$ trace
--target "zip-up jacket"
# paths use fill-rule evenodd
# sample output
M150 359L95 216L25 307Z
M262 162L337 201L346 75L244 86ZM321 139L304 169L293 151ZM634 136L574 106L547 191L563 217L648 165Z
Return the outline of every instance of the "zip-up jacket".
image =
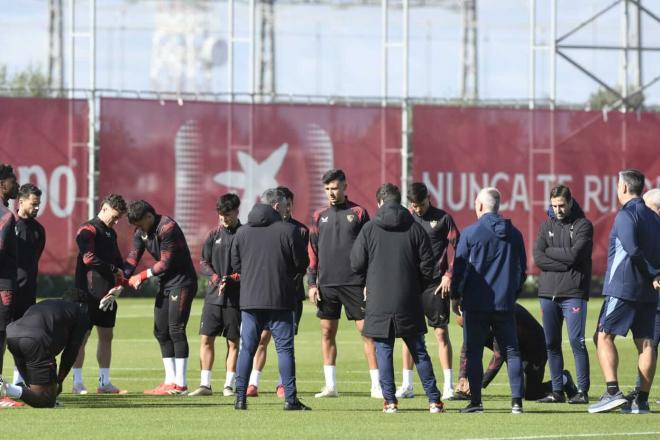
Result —
M608 257L607 269L604 281L603 294L635 302L650 303L655 307L658 300L658 294L652 287L652 282L655 277L660 276L660 217L647 207L641 198L634 198L626 203L617 214L609 236Z
M538 293L540 297L568 297L589 299L589 293L592 267L593 227L591 222L587 219L577 202L573 200L570 215L563 221L557 219L551 207L548 211L548 218L541 226L534 247L534 256L535 264L541 269L538 285Z
M443 210L430 205L426 212L421 216L411 213L416 222L423 226L431 240L431 245L436 263L434 269L433 281L437 282L445 275L451 278L455 256L455 252L460 234L451 216Z
M302 301L306 300L307 296L305 291L304 282L304 277L308 269L306 268L295 276L294 280L296 287L296 297L298 301ZM297 227L297 230L301 237L307 250L309 243L309 228L305 225L294 218L290 217L287 221Z
M17 246L15 228L15 215L2 203L0 203L0 291L10 291L14 292L16 289L17 267Z
M241 276L240 291L240 310L256 309L275 310L293 310L296 302L295 276L305 270L309 262L304 243L297 227L290 223L282 221L281 215L268 204L256 204L248 216L248 223L238 230L232 243L231 256L232 268Z
M44 228L36 219L23 219L19 217L16 222L17 250L17 284L19 294L31 298L35 298L36 294L38 269L39 260L45 247L46 237Z
M465 229L461 235L457 250L452 281L452 299L462 299L462 309L469 311L513 311L515 302L521 291L526 275L526 257L522 233L512 225L511 221L502 217L496 213L486 213L476 222Z
M99 218L95 217L82 225L78 231L76 241L79 251L76 264L75 281L76 287L86 292L90 295L98 299L102 298L115 284L114 272L121 269L122 263L122 258L118 248L116 232L102 222Z
M206 303L233 307L239 307L240 282L240 277L236 274L231 265L231 246L237 230L241 226L240 222L232 229L220 226L210 232L207 237L203 245L200 263L200 271L209 278L205 300ZM224 276L225 278L225 288L222 295L219 294L219 287Z
M349 285L364 286L365 282L364 275L354 273L350 267L350 255L353 244L364 224L370 219L366 209L346 199L341 205L333 205L322 208L316 211L313 216L313 222L310 229L309 252L308 285L313 286L340 286Z
M146 235L136 227L133 239L132 248L125 262L125 274L127 278L133 274L145 250L149 252L156 262L150 269L153 275L160 277L160 289L163 291L176 288L194 286L197 282L196 274L187 243L183 233L178 224L172 219L166 216L156 215L153 227Z

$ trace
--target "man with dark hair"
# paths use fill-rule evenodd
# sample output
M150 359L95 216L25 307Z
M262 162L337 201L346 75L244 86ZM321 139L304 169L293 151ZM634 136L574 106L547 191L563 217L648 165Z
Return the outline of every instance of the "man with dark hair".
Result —
M345 308L346 318L355 322L358 331L362 332L365 306L364 290L365 282L364 274L357 274L352 271L350 265L350 253L354 242L363 226L369 219L366 209L348 200L346 192L348 186L344 172L339 169L331 169L324 174L322 180L329 205L314 212L310 233L309 251L310 265L308 271L308 299L318 307L317 317L320 318L321 340L325 385L315 398L338 397L336 381L336 362L337 354L336 337L342 306ZM371 397L382 398L378 375L378 369L373 339L363 336L365 354L367 358L371 381Z
M434 329L435 337L438 343L438 355L443 371L444 385L442 393L445 399L452 399L454 394L452 374L452 348L448 329L449 319L451 312L449 294L455 251L459 237L459 232L451 216L446 212L431 205L426 184L419 182L414 182L408 192L407 197L413 217L424 229L430 238L435 261L433 280L422 294L422 300L428 325ZM397 391L397 397L404 398L414 398L413 383L413 361L405 344L402 351L403 364L403 379L401 387Z
M518 340L523 369L525 400L536 400L546 395L552 391L552 381L543 382L547 357L544 330L538 322L524 307L516 303L515 310L516 333ZM499 345L491 329L487 336L484 346L492 350L493 354L483 377L482 387L485 389L497 375L505 360ZM465 352L465 344L463 344L460 357L459 384L464 383L460 380L467 380L467 362ZM567 393L576 393L576 388L568 371L563 371L565 384L563 388ZM469 387L463 389L459 386L457 392L464 398L470 398ZM461 316L457 316L457 323L463 328L463 320Z
M379 186L376 196L379 209L373 221L369 221L361 230L353 246L350 258L352 269L357 273L366 274L366 286L367 298L363 334L372 338L376 346L380 382L384 399L383 413L395 413L398 409L392 357L395 338L402 338L412 355L429 401L429 412L434 413L444 412L444 408L433 371L432 363L425 346L424 337L426 330L421 294L433 277L435 260L428 235L423 228L401 204L401 194L398 188L389 182Z
M641 197L645 180L643 174L636 170L629 169L620 172L617 190L618 201L623 205L615 218L609 238L608 261L603 290L605 297L598 321L597 348L598 359L607 385L606 392L597 403L589 406L589 413L608 411L623 406L622 412L640 414L649 413L648 397L656 367L656 358L653 348L653 342L658 294L654 289L656 282L660 281L660 247L657 240L660 235L660 217L647 207ZM617 335L626 336L630 329L639 354L638 369L641 378L640 391L632 402L628 402L619 388L617 375L618 355L614 341Z
M96 326L98 335L97 360L99 367L98 394L123 394L127 392L119 389L110 382L110 368L112 352L113 329L116 321L117 307L105 309L100 308L101 300L116 286L124 282L122 268L123 260L117 244L117 237L114 227L125 214L127 209L126 203L120 194L110 193L102 200L100 210L96 217L84 223L78 230L76 241L79 251L76 265L75 284L77 288L87 293L90 328L80 348L79 354L73 367L73 384L72 393L77 394L87 394L82 372L84 363L86 342L92 327Z
M197 290L197 278L186 239L179 225L171 218L158 214L150 204L143 200L130 202L128 209L128 220L135 228L131 250L125 262L125 276L130 277L128 284L136 290L143 282L152 277L159 277L159 290L156 296L154 310L154 335L159 342L165 371L165 380L155 389L145 390L145 394L158 395L179 395L187 392L186 376L189 351L186 329L193 300ZM155 259L155 264L149 268L138 273L134 274L145 250Z
M19 188L17 200L18 204L16 224L15 228L17 239L17 293L14 299L12 315L12 321L20 319L29 307L36 303L36 295L38 268L39 260L45 247L46 236L44 227L36 220L40 205L42 191L31 183L26 183ZM15 366L12 384L18 384L23 381L17 368Z
M200 346L201 381L199 388L189 394L191 396L212 396L211 378L215 354L214 342L217 336L225 336L227 345L226 368L226 376L223 392L223 396L233 396L240 334L240 312L239 308L240 278L231 265L231 246L237 231L241 226L239 215L240 198L236 194L228 193L219 197L216 206L220 225L209 233L203 245L200 266L201 272L209 277L200 326L201 341Z
M534 249L534 261L541 271L538 282L538 292L540 300L552 385L552 392L538 401L542 403L557 403L566 402L564 391L564 363L562 351L562 327L565 319L575 362L578 384L578 394L568 396L568 404L588 404L588 393L590 384L589 359L585 341L585 332L591 276L593 237L593 227L572 195L570 189L562 184L551 190L548 218L540 227Z
M247 391L247 396L254 397L258 397L258 387L261 372L265 366L267 354L267 348L271 338L271 333L269 329L264 329L254 358L253 367L251 374ZM276 189L282 192L286 200L282 215L283 220L295 225L307 249L309 241L309 229L303 224L292 217L294 194L288 187L279 186ZM306 297L304 286L303 278L306 272L306 268L294 277L296 294L296 303L294 313L295 317L294 326L294 334L297 335L300 321L302 316L303 306ZM275 390L278 397L284 398L285 392L281 376Z
M264 328L269 328L275 341L280 375L285 388L285 399L284 410L310 410L297 397L295 370L294 335L294 310L296 301L294 277L305 269L309 262L301 236L293 224L281 220L286 208L286 199L283 192L276 189L269 189L262 195L260 204L256 204L248 216L248 223L239 229L232 244L231 259L233 269L240 274L241 341L237 369L235 410L247 410L246 391L255 353Z
M65 293L64 300L50 299L44 300L29 308L21 318L11 323L7 329L8 347L25 382L19 386L5 383L0 376L0 397L9 396L19 399L33 407L40 408L53 408L56 404L56 398L62 390L62 385L72 366L90 325L87 310L87 295L84 291L75 290ZM56 357L61 352L59 373L58 371Z
M522 413L523 382L521 362L515 322L514 305L526 279L526 256L522 234L507 220L498 214L501 197L497 188L482 188L475 201L475 210L478 220L463 231L457 250L452 281L452 307L455 313L464 317L464 342L466 346L467 374L471 392L471 402L459 412L466 413L483 412L481 393L483 378L482 356L487 334L492 330L506 360L512 397L512 414Z
M5 164L0 164L0 265L0 375L2 371L6 336L6 327L11 322L12 314L12 309L17 287L17 244L15 230L16 221L14 215L8 208L9 200L17 198L19 187L11 165ZM0 407L16 407L24 405L5 396L0 396Z

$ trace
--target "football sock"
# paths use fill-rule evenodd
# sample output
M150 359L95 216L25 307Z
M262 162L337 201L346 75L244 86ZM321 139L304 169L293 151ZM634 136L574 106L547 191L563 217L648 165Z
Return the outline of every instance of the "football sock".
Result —
M169 357L167 358L163 358L163 363L165 371L165 377L164 384L171 384L175 383L175 362L174 358Z
M413 386L413 370L411 369L403 369L402 372L402 387L407 388L409 388Z
M20 373L16 367L14 367L13 378L12 383L15 385L19 383L24 383L24 379L22 377Z
M618 393L619 392L619 388L618 381L614 381L610 382L606 382L607 389L607 393L610 395L614 395Z
M639 393L637 397L637 402L639 403L648 402L649 392L638 391L640 392Z
M23 392L23 388L12 384L6 383L6 387L7 395L12 398L19 398L21 397Z
M188 358L175 358L175 382L177 386L183 387L187 387L186 375L187 377L187 368Z
M377 369L370 369L369 371L371 380L371 384L372 388L380 388L379 375L379 370Z
M99 387L102 387L110 383L110 379L109 368L99 368Z
M72 369L73 375L73 384L76 385L83 385L83 379L82 368L74 368Z
M453 390L453 385L452 370L451 368L449 369L443 369L444 386L444 390Z
M201 378L200 385L206 387L211 388L211 383L212 371L210 370L206 370L202 369L201 372Z
M260 379L261 371L259 371L255 369L253 369L250 375L249 381L249 385L253 385L258 388Z
M332 365L324 365L323 367L326 387L328 388L335 389L336 387L336 366Z
M229 387L234 388L234 385L236 373L232 371L227 371L226 374L226 378L225 382L224 387Z

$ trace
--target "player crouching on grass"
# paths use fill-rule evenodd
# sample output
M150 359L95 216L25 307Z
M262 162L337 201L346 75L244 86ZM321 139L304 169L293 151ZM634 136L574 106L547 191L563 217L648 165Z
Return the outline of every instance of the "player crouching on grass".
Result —
M78 289L73 289L64 293L63 300L47 299L29 308L23 317L11 323L7 328L7 342L9 350L14 357L15 363L25 382L25 386L18 386L7 383L0 377L0 397L7 396L21 400L32 407L49 408L56 406L56 397L62 392L62 384L72 367L89 327L89 321L87 309L87 293ZM55 357L61 352L59 373Z

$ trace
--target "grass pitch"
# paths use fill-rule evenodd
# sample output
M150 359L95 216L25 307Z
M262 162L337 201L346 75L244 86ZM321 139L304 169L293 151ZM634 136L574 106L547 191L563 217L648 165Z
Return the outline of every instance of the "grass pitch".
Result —
M277 378L276 357L272 343L260 386L260 397L248 399L249 411L236 412L233 408L233 398L220 395L224 380L224 340L217 339L213 385L216 395L210 397L166 396L144 396L141 391L161 383L163 376L159 348L152 334L152 299L121 298L116 329L111 377L114 384L130 393L118 396L97 395L75 396L70 394L71 378L67 379L61 399L63 406L55 409L0 409L0 439L121 438L132 440L146 438L269 438L360 438L520 439L621 438L660 439L660 416L656 413L646 415L588 414L584 405L525 403L523 415L510 415L510 397L506 373L503 369L484 393L485 414L457 414L465 402L447 402L448 413L430 415L419 379L415 378L416 398L401 400L399 413L391 415L381 413L382 402L369 397L370 382L360 338L352 322L341 320L338 338L338 399L316 399L312 396L323 384L318 323L313 306L306 304L299 334L296 340L297 380L300 398L314 409L311 413L282 412L282 402L273 394ZM197 333L203 301L199 299L194 303L188 329L191 352L188 380L191 390L199 384L199 339ZM620 356L619 380L623 390L628 391L634 385L636 372L636 354L631 337L617 339ZM98 371L95 357L96 337L93 333L87 346L87 358L84 370L86 386L93 392ZM605 389L593 344L589 343L592 387L590 394L593 403ZM587 336L593 335L601 302L599 298L590 301ZM458 371L458 354L463 334L453 322L450 327L454 350L454 373ZM442 372L437 359L437 344L427 334L427 341L440 387L442 382ZM564 335L565 367L575 373L568 340ZM523 300L523 304L539 319L538 300ZM12 359L7 352L4 374L11 378ZM396 350L395 369L400 382L400 350ZM652 389L651 408L660 408L653 404L660 394ZM491 352L485 350L485 362Z

